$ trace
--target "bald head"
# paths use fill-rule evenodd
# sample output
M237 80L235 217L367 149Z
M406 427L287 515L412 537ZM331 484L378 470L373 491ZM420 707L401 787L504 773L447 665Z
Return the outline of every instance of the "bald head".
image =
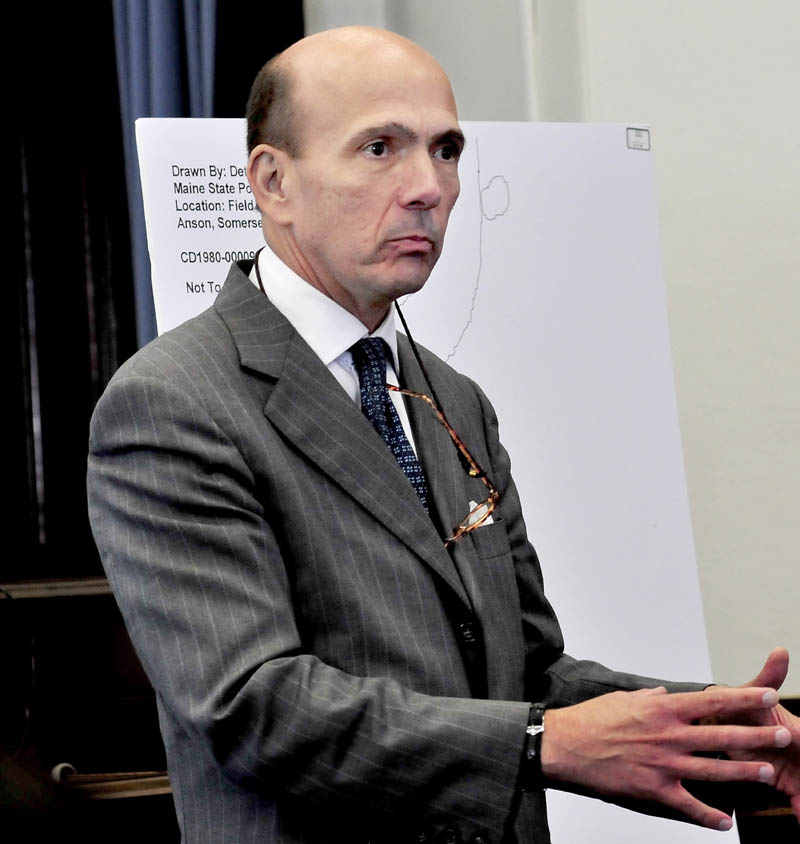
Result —
M449 215L459 192L458 161L464 142L449 81L439 64L423 49L394 33L363 27L348 27L322 32L299 41L270 62L256 80L248 111L249 138L248 181L261 213L264 237L274 253L295 273L359 318L371 331L379 324L393 300L423 286L440 254Z
M443 91L455 115L455 104L447 77L440 65L429 53L410 40L389 31L363 26L348 26L320 32L302 39L271 59L261 70L254 81L247 104L247 144L249 153L259 144L267 144L296 157L302 154L305 126L318 115L318 103L345 102L349 93L358 90L362 95L365 88L375 87L375 96L387 84L403 85L411 77L432 91Z
M283 150L293 157L299 154L295 116L291 96L291 80L282 65L282 54L278 54L261 68L254 81L248 99L246 110L248 155L258 144L266 144Z

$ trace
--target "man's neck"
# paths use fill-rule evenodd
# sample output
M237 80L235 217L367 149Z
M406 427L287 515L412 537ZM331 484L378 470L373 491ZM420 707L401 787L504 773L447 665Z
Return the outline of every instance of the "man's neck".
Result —
M391 305L384 300L378 300L374 302L362 302L355 299L346 288L332 280L327 283L316 273L299 248L295 240L283 227L279 228L268 225L267 220L263 217L265 239L268 246L278 258L307 283L334 301L357 318L372 334L386 317Z

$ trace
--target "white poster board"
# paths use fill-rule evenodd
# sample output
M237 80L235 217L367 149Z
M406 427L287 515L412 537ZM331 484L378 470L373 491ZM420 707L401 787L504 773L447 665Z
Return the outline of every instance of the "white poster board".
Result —
M649 131L624 125L463 123L468 142L460 167L462 193L453 213L442 258L425 288L402 305L415 338L479 382L495 404L522 498L529 533L540 554L549 596L563 625L568 652L621 669L671 679L710 681L711 675L695 559L677 415L658 235ZM249 255L263 243L259 221L244 175L244 121L235 120L139 119L137 134L158 327L166 331L210 305L233 259ZM550 791L548 801L556 843L672 844L708 840L719 833L636 814L596 801Z

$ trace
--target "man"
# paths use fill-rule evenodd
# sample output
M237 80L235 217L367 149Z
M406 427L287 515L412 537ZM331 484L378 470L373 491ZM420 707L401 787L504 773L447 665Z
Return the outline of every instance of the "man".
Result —
M457 162L463 143L450 86L440 66L419 47L391 33L353 26L304 38L268 64L256 80L248 107L249 180L260 209L267 246L254 261L234 266L213 308L143 349L117 373L93 416L89 473L90 504L96 540L134 642L156 690L179 820L186 841L414 841L447 840L546 842L544 784L645 804L715 828L729 828L729 816L691 796L681 779L774 781L800 805L800 727L776 702L789 657L776 650L755 682L738 690L662 684L564 656L560 629L546 599L491 406L478 387L423 349L418 357L394 329L392 301L423 286L442 248L447 219L459 192ZM434 398L448 420L436 415L425 398L386 393L383 380ZM699 758L692 751L727 751L731 759Z

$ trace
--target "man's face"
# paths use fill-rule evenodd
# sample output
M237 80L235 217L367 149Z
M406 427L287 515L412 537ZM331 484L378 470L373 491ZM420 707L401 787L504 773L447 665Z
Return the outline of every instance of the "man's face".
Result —
M450 86L442 70L428 57L396 55L370 62L345 60L330 77L310 85L300 72L296 84L297 124L301 129L301 155L290 161L284 183L291 210L291 223L285 230L284 249L294 270L356 315L371 328L379 322L394 299L423 287L441 251L448 218L459 192L458 161L463 143Z

